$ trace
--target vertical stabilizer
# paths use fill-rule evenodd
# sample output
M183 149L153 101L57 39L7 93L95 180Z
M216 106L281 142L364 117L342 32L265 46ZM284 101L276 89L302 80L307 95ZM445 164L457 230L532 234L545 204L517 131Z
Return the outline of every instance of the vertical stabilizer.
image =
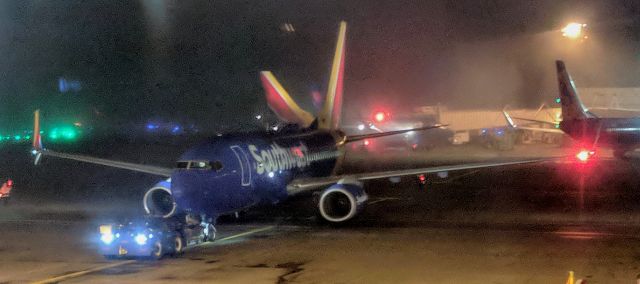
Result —
M34 113L34 125L32 137L32 153L34 157L34 165L38 165L41 160L42 156L43 147L42 144L40 126L40 112L41 111L37 110Z
M564 121L576 120L590 118L594 117L583 105L579 97L573 81L566 69L563 61L558 60L556 63L561 105L562 111L562 116Z
M41 111L37 110L34 113L34 125L32 137L32 146L33 150L39 151L42 150L42 146L40 130L40 112Z
M340 123L341 112L342 110L343 87L344 75L345 53L346 28L347 26L346 22L342 21L339 28L338 39L332 65L330 79L324 105L319 115L319 128L324 129L337 129Z

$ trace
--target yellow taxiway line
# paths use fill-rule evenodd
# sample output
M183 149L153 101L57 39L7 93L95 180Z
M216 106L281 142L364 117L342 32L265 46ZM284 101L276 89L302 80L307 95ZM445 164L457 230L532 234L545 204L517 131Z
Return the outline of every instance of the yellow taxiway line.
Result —
M241 237L257 233L273 229L276 226L268 226L264 227L252 230L234 235L227 237L215 240L214 243L224 241Z
M136 260L129 260L125 261L122 261L114 263L111 263L107 265L101 266L86 270L67 274L39 281L33 282L31 284L38 284L55 283L82 276L87 274L112 268L136 262Z
M136 260L126 260L105 265L85 270L67 274L38 281L33 282L30 284L44 284L55 283L67 280L72 278L76 278L87 274L104 270L111 268L117 267L136 262ZM206 243L202 245L212 244L218 242L224 241L241 237L265 231L275 228L275 226L268 226L248 231L216 240L212 243Z

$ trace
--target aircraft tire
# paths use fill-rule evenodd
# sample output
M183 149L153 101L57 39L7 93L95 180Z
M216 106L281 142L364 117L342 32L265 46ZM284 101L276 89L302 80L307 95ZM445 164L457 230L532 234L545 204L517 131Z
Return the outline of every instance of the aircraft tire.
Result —
M212 242L216 239L216 235L217 231L213 225L208 223L207 228L205 228L206 232L204 240L204 242Z
M178 256L184 253L185 246L185 242L181 235L180 236L179 234L175 236L174 241L174 251L172 255L174 256Z
M151 258L157 260L161 259L164 255L165 252L164 251L165 249L160 240L156 240L152 246L152 249L150 255Z

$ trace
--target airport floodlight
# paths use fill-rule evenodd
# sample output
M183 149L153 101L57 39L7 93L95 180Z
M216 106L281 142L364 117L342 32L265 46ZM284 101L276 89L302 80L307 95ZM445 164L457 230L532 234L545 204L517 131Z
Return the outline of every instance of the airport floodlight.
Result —
M563 36L572 39L584 39L587 37L583 35L584 28L588 25L580 23L573 22L568 24L561 30Z

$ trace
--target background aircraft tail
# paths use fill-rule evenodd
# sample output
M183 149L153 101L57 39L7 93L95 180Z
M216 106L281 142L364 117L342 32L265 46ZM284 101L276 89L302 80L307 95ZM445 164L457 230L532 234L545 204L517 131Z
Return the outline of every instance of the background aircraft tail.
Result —
M346 28L346 22L342 21L340 25L336 47L332 64L330 79L324 104L318 118L319 125L317 126L321 129L338 129L340 122L342 109L343 89L344 74L345 54Z
M580 99L572 79L566 69L563 61L558 60L556 63L559 88L563 120L566 121L577 120L596 117L585 108Z
M261 81L266 94L267 102L270 108L278 117L280 119L287 122L297 124L303 127L309 127L315 119L313 115L302 109L293 99L277 80L273 74L269 71L262 71L260 74Z
M340 26L336 48L332 64L331 73L327 93L324 104L317 118L301 108L291 97L270 71L262 71L260 74L262 84L265 91L268 105L276 114L282 120L291 123L297 124L303 127L315 127L314 121L317 121L317 126L319 129L332 130L338 129L340 122L342 107L345 54L346 22L342 21Z
M40 118L39 120L40 115L40 111L38 110L37 109L34 113L34 125L32 137L32 149L36 151L39 151L43 149L42 145L40 129Z

